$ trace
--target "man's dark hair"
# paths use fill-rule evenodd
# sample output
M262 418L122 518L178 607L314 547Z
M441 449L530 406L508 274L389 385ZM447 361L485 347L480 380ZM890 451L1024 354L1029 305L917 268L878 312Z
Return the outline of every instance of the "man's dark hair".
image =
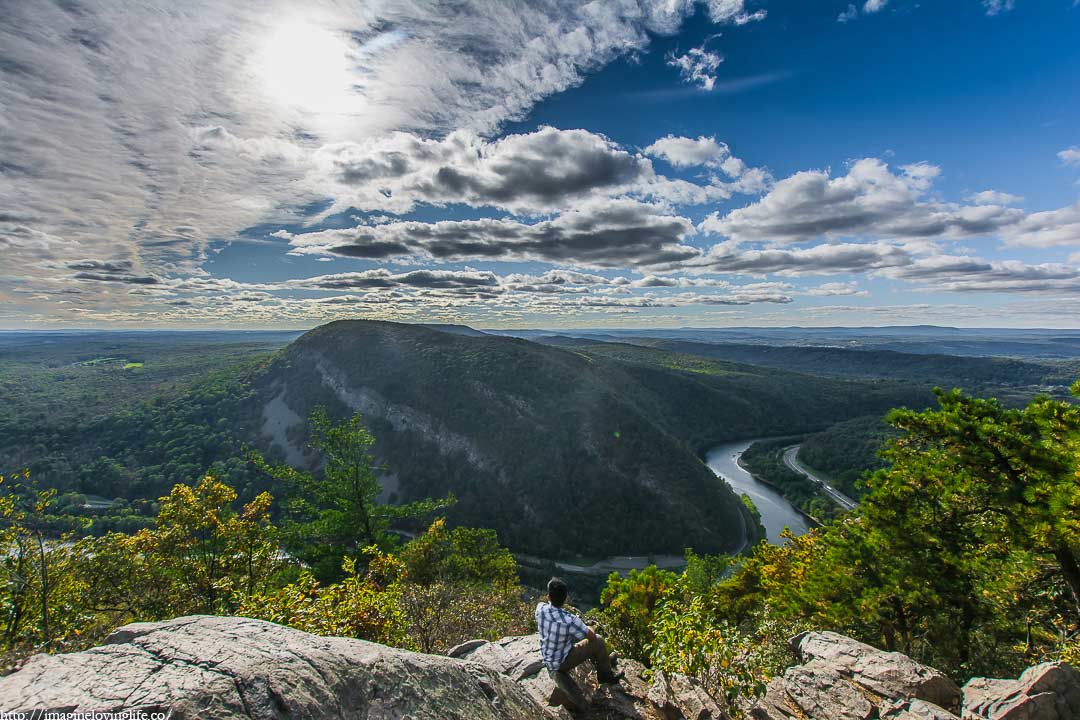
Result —
M548 596L551 604L557 607L561 607L566 600L568 595L568 588L565 582L559 578L554 577L549 580L547 587Z

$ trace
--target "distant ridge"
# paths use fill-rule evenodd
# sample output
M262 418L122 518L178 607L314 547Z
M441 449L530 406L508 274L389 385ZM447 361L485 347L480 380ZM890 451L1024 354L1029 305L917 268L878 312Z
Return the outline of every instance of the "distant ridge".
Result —
M468 326L459 324L420 323L418 326L445 333L472 336L483 336L488 335L488 333L480 331Z

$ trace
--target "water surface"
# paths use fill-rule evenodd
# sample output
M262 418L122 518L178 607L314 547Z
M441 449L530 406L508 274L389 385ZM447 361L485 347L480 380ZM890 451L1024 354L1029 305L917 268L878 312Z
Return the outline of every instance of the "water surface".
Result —
M754 479L751 474L741 467L737 462L740 455L753 443L766 438L736 441L718 446L706 453L705 461L712 471L727 481L739 495L746 494L751 498L761 515L761 521L766 530L768 542L776 544L781 543L780 532L786 525L796 536L806 533L809 528L808 520L786 500L780 493L769 486Z

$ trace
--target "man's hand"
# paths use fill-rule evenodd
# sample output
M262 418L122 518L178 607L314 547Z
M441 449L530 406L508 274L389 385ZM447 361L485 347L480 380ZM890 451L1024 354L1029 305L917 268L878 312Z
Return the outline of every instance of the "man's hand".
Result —
M586 638L591 641L595 641L597 637L596 632L590 627L587 628Z

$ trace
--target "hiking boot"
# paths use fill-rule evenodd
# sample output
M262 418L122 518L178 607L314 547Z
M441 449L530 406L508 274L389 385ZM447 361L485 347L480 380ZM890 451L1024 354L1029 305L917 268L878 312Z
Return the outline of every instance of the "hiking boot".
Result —
M598 673L597 676L598 684L616 684L625 678L625 672L609 672L607 673Z
M568 673L561 671L555 671L548 673L556 686L548 702L549 706L563 706L573 713L587 710L588 704L579 687Z

